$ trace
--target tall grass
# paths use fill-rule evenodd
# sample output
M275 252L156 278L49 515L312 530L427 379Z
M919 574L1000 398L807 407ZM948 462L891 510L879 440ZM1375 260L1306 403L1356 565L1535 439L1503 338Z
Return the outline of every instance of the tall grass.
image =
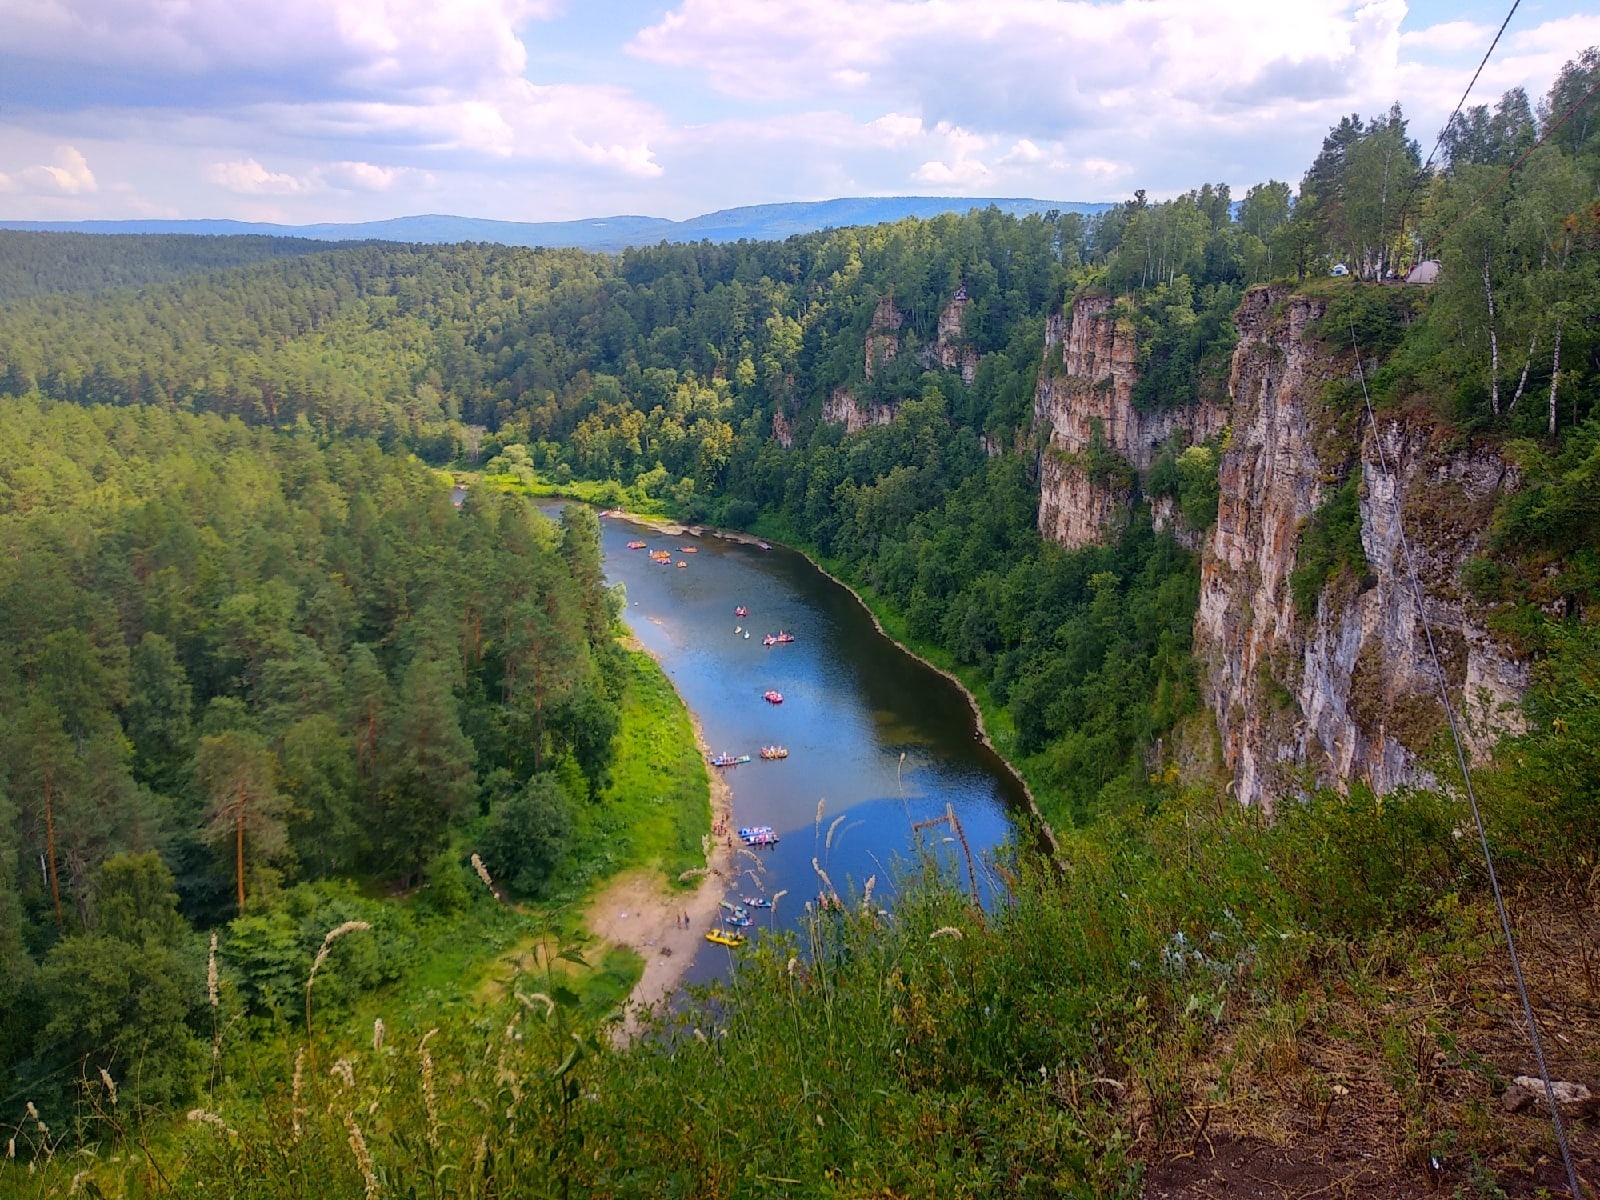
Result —
M1156 814L1067 835L1064 873L1026 858L992 864L1003 888L987 912L975 907L964 871L942 868L933 851L905 866L890 915L855 895L809 913L796 933L758 937L730 980L694 991L623 1050L611 1043L607 1017L582 1004L553 952L497 1006L456 1013L418 1030L397 1014L383 1039L312 1032L320 1052L297 1061L294 1086L233 1074L164 1155L91 1167L105 1195L234 1196L247 1200L323 1196L1136 1196L1143 1157L1192 1151L1214 1107L1242 1116L1264 1091L1292 1095L1312 1129L1345 1100L1341 1081L1307 1070L1300 1051L1335 986L1357 1010L1377 1014L1411 963L1464 972L1490 952L1480 870L1454 801L1430 793L1319 795L1270 824L1204 790L1174 791ZM1457 1117L1417 1071L1448 1038L1443 1030L1375 1016L1342 1036L1365 1040L1395 1096L1412 1106L1398 1134L1406 1163L1491 1147L1500 1134ZM41 1168L60 1185L70 1179L66 1163ZM1492 818L1498 805L1492 780L1485 791Z

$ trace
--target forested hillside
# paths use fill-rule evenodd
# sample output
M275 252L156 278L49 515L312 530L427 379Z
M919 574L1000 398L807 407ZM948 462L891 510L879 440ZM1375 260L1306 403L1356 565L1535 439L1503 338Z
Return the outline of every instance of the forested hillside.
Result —
M326 243L300 238L151 235L135 238L120 238L80 233L21 233L0 228L0 303L37 295L119 289L138 289L151 284L257 262L296 257L328 250Z
M305 892L285 910L280 895L289 882L373 878L408 886L431 871L458 872L454 855L434 864L452 831L490 805L527 810L550 830L542 858L530 847L525 879L532 893L557 864L572 811L606 784L624 669L609 631L613 613L601 583L594 516L578 508L559 530L516 499L475 498L459 515L434 472L354 438L329 447L217 416L7 400L0 449L0 536L9 550L0 569L0 829L5 1069L43 1101L66 1094L82 1054L105 1064L150 1056L137 1100L182 1101L192 1092L194 1042L170 1036L198 1001L181 914L204 929L237 916L227 954L250 975L263 1014L284 1003L265 961L298 952L288 931L317 911L351 909L338 891ZM162 926L158 936L112 915L120 903Z
M1482 862L1436 712L1417 713L1437 789L1299 786L1272 819L1235 803L1214 771L1194 633L1202 542L1217 525L1232 426L1193 439L1177 423L1136 462L1102 421L1069 453L1036 420L1041 380L1067 375L1065 313L1093 299L1139 414L1227 403L1242 312L1318 314L1294 332L1316 394L1320 504L1286 526L1291 623L1313 624L1323 596L1367 589L1362 439L1480 448L1499 473L1477 520L1483 549L1441 584L1520 658L1527 694L1510 736L1479 756L1482 809L1529 938L1558 1070L1592 1074L1600 723L1594 612L1600 581L1600 52L1571 62L1538 104L1519 92L1457 116L1429 165L1399 109L1338 124L1301 181L1132 200L1100 216L971 214L735 245L662 246L612 257L487 247L360 247L100 295L40 295L0 307L0 531L0 835L0 961L10 1093L80 1114L74 1137L128 1130L102 1068L116 1063L128 1103L188 1104L206 1070L199 944L183 922L214 929L247 1011L280 1038L267 1065L249 1041L216 1073L170 1165L107 1172L158 1194L442 1194L618 1194L1136 1194L1143 1160L1195 1157L1211 1140L1314 1142L1325 1183L1398 1196L1441 1184L1481 1197L1552 1186L1549 1134L1502 1112L1500 1094L1526 1062ZM593 518L574 513L559 532L528 511L522 491L583 485L602 499L791 539L863 590L891 630L962 674L1062 836L1060 863L1001 862L1008 897L984 912L927 863L888 910L831 892L798 942L762 942L735 983L692 1001L623 1054L567 989L580 960L542 951L548 989L433 1034L417 1016L404 1044L320 1046L310 1021L312 930L397 911L324 879L400 886L461 873L448 838L477 814L526 865L536 894L585 800L605 790L625 675L600 577ZM1040 479L1053 456L1121 506L1097 543L1068 548L1040 533ZM460 513L416 456L485 478ZM1446 528L1458 496L1443 478L1402 516ZM386 981L382 951L348 966L348 991ZM1294 703L1264 659L1249 674L1281 713ZM1279 371L1283 352L1264 341L1252 369ZM1574 1134L1591 1170L1600 1146L1585 1123Z

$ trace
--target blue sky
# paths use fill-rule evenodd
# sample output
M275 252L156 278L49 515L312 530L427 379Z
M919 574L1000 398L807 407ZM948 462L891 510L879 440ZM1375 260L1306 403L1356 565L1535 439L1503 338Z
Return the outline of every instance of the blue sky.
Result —
M1501 4L1374 0L676 0L0 0L0 218L229 217L297 223L443 212L526 221L638 212L677 218L735 205L847 195L934 194L1115 201L1140 188L1161 197L1213 180L1242 189L1268 177L1297 181L1328 127L1346 112L1377 113L1398 99L1426 150L1506 12ZM1472 100L1490 102L1511 85L1541 96L1561 64L1600 40L1600 13L1572 0L1524 0Z

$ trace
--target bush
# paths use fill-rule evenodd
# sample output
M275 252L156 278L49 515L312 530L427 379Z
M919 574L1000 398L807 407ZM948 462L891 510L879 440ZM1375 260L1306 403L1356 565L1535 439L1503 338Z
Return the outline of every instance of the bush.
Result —
M1290 589L1296 612L1307 621L1315 614L1318 598L1327 581L1341 571L1346 572L1356 581L1364 580L1368 566L1361 539L1361 518L1359 500L1359 478L1353 474L1308 520L1301 534L1297 567L1290 575Z
M532 777L524 788L501 805L492 816L481 837L482 856L495 879L513 893L529 898L540 897L571 843L574 830L570 799L551 773L540 773Z
M737 529L746 529L753 523L759 514L757 505L747 500L731 500L724 508L721 520L724 525Z

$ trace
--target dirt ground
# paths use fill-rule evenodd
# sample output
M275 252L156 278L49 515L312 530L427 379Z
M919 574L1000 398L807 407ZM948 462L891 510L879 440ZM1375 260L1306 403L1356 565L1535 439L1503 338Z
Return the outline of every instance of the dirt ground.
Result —
M591 902L585 916L585 927L602 942L633 948L645 962L642 976L629 998L628 1013L619 1037L626 1041L638 1030L640 1013L661 1003L673 990L704 941L704 933L718 924L719 906L737 877L732 863L735 852L724 833L712 836L707 870L693 891L676 890L657 870L637 870L617 876ZM713 830L726 830L731 822L731 790L718 772L710 771L710 794ZM702 733L695 720L695 736L703 755L708 754Z
M1570 1192L1547 1108L1540 1104L1508 1113L1501 1099L1513 1077L1538 1074L1507 955L1499 939L1487 953L1398 962L1368 977L1359 996L1338 975L1312 989L1304 1021L1294 1030L1264 1034L1259 1015L1242 1012L1185 1081L1181 1129L1158 1143L1148 1133L1149 1101L1131 1097L1126 1117L1140 1134L1146 1200L1345 1197L1564 1197ZM1600 988L1593 945L1597 920L1592 906L1529 903L1525 897L1517 936L1551 1077L1583 1084L1600 1098ZM1595 1108L1567 1115L1566 1131L1585 1196L1600 1197L1600 1119Z

